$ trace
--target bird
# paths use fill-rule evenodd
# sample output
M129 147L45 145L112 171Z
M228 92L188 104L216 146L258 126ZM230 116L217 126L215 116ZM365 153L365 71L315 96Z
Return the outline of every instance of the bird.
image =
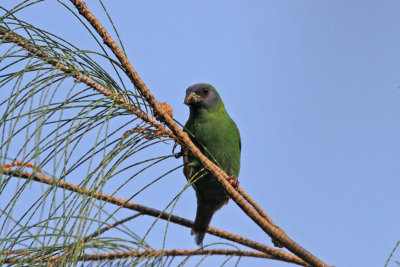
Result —
M212 161L224 171L229 177L229 181L233 185L237 187L240 168L241 140L240 134L238 128L235 123L228 114L221 98L217 91L212 85L205 83L198 83L187 88L184 104L188 105L190 112L189 117L183 129L189 136L192 141L208 159ZM197 201L197 208L195 220L190 234L195 235L195 241L197 245L202 246L205 233L215 212L229 202L229 196L216 179L210 173L206 171L198 160L186 149L182 149L184 165L183 171L186 178L191 183L196 193Z

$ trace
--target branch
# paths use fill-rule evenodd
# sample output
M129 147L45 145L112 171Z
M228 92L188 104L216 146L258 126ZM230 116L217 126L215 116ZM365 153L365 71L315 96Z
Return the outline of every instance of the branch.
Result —
M83 256L78 259L82 259L89 260L87 259L95 260L99 259L98 256L103 257L106 259L120 258L133 257L131 256L140 257L145 257L168 256L178 256L201 255L222 255L245 256L263 258L272 259L271 256L264 253L251 251L229 250L220 249L186 250L179 250L173 249L175 250L153 250L140 252L134 251L130 251L119 253L92 255Z
M273 238L277 240L292 252L313 266L318 266L325 267L327 265L291 239L281 230L272 224L265 218L259 214L247 203L227 180L228 175L201 153L201 152L194 144L186 133L182 131L169 114L162 107L141 79L123 52L97 19L86 6L85 2L78 0L70 0L75 6L79 12L92 26L102 38L104 43L109 47L120 62L123 67L127 75L141 94L151 106L156 117L167 125L168 128L176 135L183 145L185 145L202 164L217 180L239 207L266 233Z
M264 253L251 251L230 250L218 249L189 250L175 250L148 250L144 251L130 250L122 252L117 253L95 254L85 254L78 256L76 260L81 261L92 261L111 260L129 258L141 258L160 257L165 256L169 257L182 256L209 255L241 256L261 258L274 259L269 255ZM24 256L13 258L7 258L2 261L4 264L8 264L20 262L27 263L33 263L26 258L31 256L23 251L10 251L1 253L10 255L15 254ZM40 262L46 262L50 259L45 258Z
M37 173L32 173L25 171L21 171L13 170L7 167L0 166L0 173L13 177L27 179L46 184L59 187L79 194L91 196L96 199L110 203L139 212L144 215L147 215L158 218L190 228L193 226L193 221L142 205L116 197L107 194L101 193L69 183ZM208 227L207 233L238 243L266 254L272 259L284 261L304 266L309 266L308 264L298 257L285 251L273 248L267 246L235 234L230 233L213 227Z

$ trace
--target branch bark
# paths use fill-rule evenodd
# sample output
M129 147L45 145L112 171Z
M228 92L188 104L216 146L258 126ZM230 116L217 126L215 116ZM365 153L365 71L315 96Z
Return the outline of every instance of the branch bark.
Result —
M95 254L86 254L82 255L77 258L78 261L91 261L110 260L128 258L140 258L159 257L163 256L168 257L184 256L207 255L216 255L256 257L257 258L274 259L269 255L264 253L251 251L230 250L218 249L189 250L175 250L148 250L144 251L130 250L122 252L117 253ZM25 264L32 262L25 258L31 255L23 251L12 251L8 252L3 252L3 254L16 255L21 255L20 257L8 258L4 259L3 263L8 264L21 262ZM49 259L44 258L41 262L45 263L49 261Z

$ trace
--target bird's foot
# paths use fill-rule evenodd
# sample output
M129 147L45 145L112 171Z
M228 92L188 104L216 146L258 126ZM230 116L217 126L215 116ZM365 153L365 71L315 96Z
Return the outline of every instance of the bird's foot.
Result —
M227 180L236 190L239 186L239 182L238 178L233 176L229 176L227 179Z

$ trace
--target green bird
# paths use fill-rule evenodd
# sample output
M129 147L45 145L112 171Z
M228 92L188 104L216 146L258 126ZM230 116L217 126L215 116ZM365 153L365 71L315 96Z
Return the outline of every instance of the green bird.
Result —
M186 91L185 104L189 106L190 110L189 118L184 127L184 129L201 152L229 175L229 179L234 186L238 185L238 177L240 168L241 139L237 126L228 114L222 101L218 93L214 87L208 84L202 83L190 86ZM197 202L197 209L195 221L192 230L192 235L195 235L195 241L197 245L202 245L206 230L215 212L229 202L229 196L214 177L204 169L202 165L188 152L183 149L184 169L184 174L187 179L193 181L192 185L196 192Z

